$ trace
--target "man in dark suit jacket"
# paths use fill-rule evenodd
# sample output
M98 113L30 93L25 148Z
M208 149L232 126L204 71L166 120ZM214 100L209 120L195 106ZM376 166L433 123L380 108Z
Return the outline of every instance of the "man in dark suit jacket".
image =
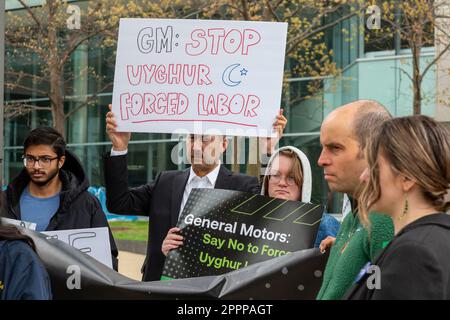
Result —
M261 192L258 178L231 172L220 163L220 157L226 149L228 143L226 137L218 136L199 136L189 135L187 141L187 157L193 166L183 171L166 171L159 173L154 182L132 189L128 189L128 176L126 155L131 133L116 132L116 122L113 112L108 112L106 119L108 135L112 142L113 146L111 153L105 156L104 163L107 205L109 211L121 214L149 214L149 236L146 259L143 268L143 281L149 281L160 280L164 264L165 257L162 251L162 244L169 230L174 227L192 189L198 187L225 189L256 193ZM280 113L274 125L280 136L287 122L285 117Z

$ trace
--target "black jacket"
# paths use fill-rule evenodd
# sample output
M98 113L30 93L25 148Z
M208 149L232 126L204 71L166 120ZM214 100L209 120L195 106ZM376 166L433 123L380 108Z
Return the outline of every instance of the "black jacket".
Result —
M98 200L95 196L88 192L89 182L80 162L74 154L66 150L66 159L64 164L59 173L59 177L62 183L62 189L60 195L60 207L50 221L46 231L75 229L103 227L109 227L106 217ZM3 205L7 206L3 214L8 218L21 220L20 203L20 197L23 191L30 182L30 178L24 168L13 180L7 187L6 194ZM118 262L117 258L118 254L117 248L114 239L109 229L111 249L113 260L113 267L117 271Z
M402 230L397 235L377 259L374 265L379 266L380 276L380 289L369 289L367 285L368 277L370 285L374 283L375 273L366 274L350 289L345 298L353 300L362 300L431 299L450 300L450 215L442 213L423 217L408 225Z
M149 235L146 258L143 268L143 281L160 280L165 260L162 250L162 243L166 236L169 229L176 226L180 207L185 187L190 173L190 168L183 171L166 171L159 173L153 182L133 189L128 189L128 176L126 156L112 156L106 155L104 164L107 204L108 210L117 214L149 215ZM260 189L258 178L231 172L222 165L217 178L215 188L241 191L255 193L259 193Z

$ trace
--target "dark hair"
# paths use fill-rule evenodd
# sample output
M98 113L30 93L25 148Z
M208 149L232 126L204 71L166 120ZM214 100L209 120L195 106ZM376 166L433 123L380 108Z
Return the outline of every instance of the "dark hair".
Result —
M0 240L18 240L23 241L29 245L30 245L33 250L36 251L36 248L34 242L29 236L22 234L18 228L12 225L2 225L0 220Z
M51 146L58 157L62 157L65 153L66 147L66 143L62 135L58 131L53 128L49 127L42 127L34 129L30 132L24 142L24 154L28 147L38 145L47 145Z
M390 114L384 106L378 102L374 100L361 100L358 108L355 115L353 126L353 132L360 146L361 154L362 158L364 156L363 152L369 140L372 133L386 121L392 118Z

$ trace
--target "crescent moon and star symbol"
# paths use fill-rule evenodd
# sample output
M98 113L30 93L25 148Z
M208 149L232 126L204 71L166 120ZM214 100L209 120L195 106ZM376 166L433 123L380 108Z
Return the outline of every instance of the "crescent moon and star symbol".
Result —
M232 87L239 85L241 82L241 80L237 80L235 69L239 68L240 64L236 63L229 66L225 69L222 75L222 80L225 85ZM243 67L241 68L243 69L237 70L241 73L240 74L241 79L242 77L247 75L248 70ZM232 75L233 71L235 75L235 77L236 78L232 79Z

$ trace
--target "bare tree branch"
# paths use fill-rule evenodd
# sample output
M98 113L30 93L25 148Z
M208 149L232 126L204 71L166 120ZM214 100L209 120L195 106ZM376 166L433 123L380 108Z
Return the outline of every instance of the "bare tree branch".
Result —
M6 85L9 87L22 89L29 92L34 92L43 95L47 96L49 92L45 91L35 88L29 87L19 84L14 83L14 84L9 83L9 84Z
M42 26L40 22L35 15L30 7L22 0L18 0L19 3L25 8L28 13L32 18L35 22L38 27L41 31L41 32L45 33L45 29Z
M244 19L245 19L244 17L245 15L242 9L230 3L231 4L227 4L227 6L237 11L241 14Z
M403 73L413 82L413 78L402 68L398 67L393 67L393 69L397 69L401 71Z
M274 10L271 4L270 5L270 0L265 0L266 6L268 7L269 11L275 20L278 22L280 21L280 19Z
M437 24L435 26L436 30L437 29L444 34L447 38L448 39L450 40L450 34L448 33L447 32L447 31L443 29Z
M109 83L106 85L101 89L96 91L97 92L85 100L87 101L82 103L67 113L66 112L65 117L66 119L70 117L81 109L85 107L98 98L98 95L105 91L107 89L113 84L111 83Z
M242 12L244 19L245 20L251 20L250 17L248 9L248 4L247 0L241 0L242 9L241 13Z
M101 29L93 33L85 35L84 37L81 36L76 39L73 39L73 42L71 42L63 55L61 59L60 65L63 66L67 61L67 60L74 51L85 41L105 31L105 29Z
M29 104L21 103L16 103L12 102L14 103L5 103L5 108L4 110L6 119L7 118L13 118L24 115L30 112L39 110L40 111L51 111L51 107L42 107Z
M424 70L421 75L422 77L422 79L429 70L443 55L449 51L450 47L450 42L432 61L428 64Z
M19 78L30 78L34 80L38 80L44 82L48 82L48 79L44 77L39 76L35 74L24 73L22 72L11 71L5 70L5 76L15 76Z

